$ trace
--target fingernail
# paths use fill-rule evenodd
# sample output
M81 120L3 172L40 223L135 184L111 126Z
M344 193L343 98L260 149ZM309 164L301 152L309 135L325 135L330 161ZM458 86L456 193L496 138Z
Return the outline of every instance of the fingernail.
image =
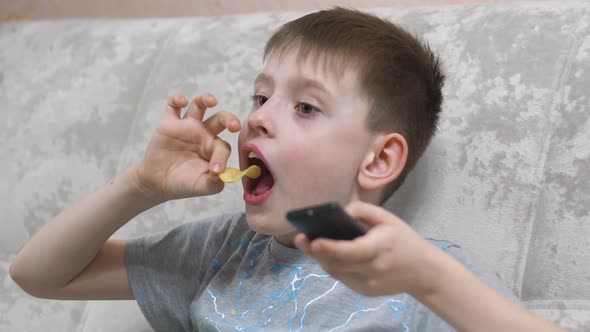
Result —
M213 171L216 172L220 172L222 168L221 164L217 163L216 162L213 166Z
M297 235L294 240L294 243L297 248L301 248L304 242L304 239L301 237L303 236Z

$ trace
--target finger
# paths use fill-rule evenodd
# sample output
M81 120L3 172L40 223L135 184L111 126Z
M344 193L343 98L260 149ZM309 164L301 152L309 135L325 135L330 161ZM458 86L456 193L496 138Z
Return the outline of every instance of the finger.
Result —
M394 222L400 219L394 215L390 212L379 206L364 202L360 201L355 201L348 204L345 209L352 217L358 220L371 227L381 224L390 222Z
M188 101L186 97L179 93L176 93L176 94L169 98L167 104L167 110L171 112L176 118L180 118L181 109L187 105Z
M212 135L216 136L220 133L227 128L231 132L236 132L240 130L241 125L239 119L234 114L224 111L220 111L207 119L204 123L206 128Z
M311 242L309 250L313 256L323 260L327 260L335 263L348 264L359 264L372 261L377 255L378 252L375 239L368 235L364 235L353 240L335 240L320 238Z
M295 236L294 241L295 246L314 259L330 274L334 277L342 276L348 273L362 273L369 271L371 261L355 261L347 258L345 259L332 257L328 255L315 253L312 252L310 246L310 241L305 234L300 233Z
M214 174L219 174L225 169L227 161L229 157L231 152L231 148L230 144L223 140L219 138L215 138L212 143L212 153L210 159L210 172Z
M351 273L366 273L371 270L371 263L363 261L361 262L353 262L337 260L329 257L323 256L319 256L311 254L308 255L315 260L327 271L332 275L336 274Z
M312 251L311 246L312 241L308 237L302 233L298 233L294 238L294 245L299 249L309 256L313 258L317 261L327 270L332 270L335 272L341 271L342 266L339 261L335 261L328 256ZM313 241L314 243L316 240Z
M217 105L217 100L213 95L209 93L205 93L194 98L190 105L185 117L191 117L200 121L202 121L206 110Z
M310 242L306 235L302 233L298 233L294 238L294 245L299 249L309 254L309 246Z

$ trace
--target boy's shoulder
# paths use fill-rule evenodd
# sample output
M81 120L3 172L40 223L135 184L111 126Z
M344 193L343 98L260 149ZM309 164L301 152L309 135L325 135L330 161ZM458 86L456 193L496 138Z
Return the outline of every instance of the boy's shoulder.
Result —
M455 248L462 249L459 245L447 240L442 240L430 238L425 238L428 242L440 248L441 250L446 251L450 249L451 248Z
M199 218L189 222L188 224L207 223L236 225L244 220L245 223L245 212L241 211L235 211L233 212L225 212L216 214L209 216Z
M445 240L441 240L430 238L425 239L430 243L436 246L451 256L465 266L469 270L476 275L487 284L504 295L514 302L519 302L512 291L509 290L496 273L494 273L480 262L476 258L470 251L451 241Z
M251 237L256 233L247 225L245 212L237 211L239 212L227 212L200 218L181 225L169 231L179 233L173 235L189 239L195 239L200 238L203 242L207 242L211 245L216 245L221 246L238 238Z
M237 212L227 212L204 217L199 218L174 227L167 232L177 232L186 235L197 233L203 235L205 231L210 234L223 233L229 234L238 231L242 231L249 228L247 224L244 212L239 211Z
M222 227L236 227L245 226L247 227L245 215L245 212L241 211L236 211L232 212L225 212L197 219L187 223L195 226L199 224L204 225L216 225Z
M149 256L157 253L156 257L169 255L168 259L174 257L179 258L200 251L206 252L211 255L229 242L233 241L236 237L251 236L252 231L247 225L244 212L232 212L204 217L178 225L170 229L157 233L135 237L128 239L126 245L128 259Z

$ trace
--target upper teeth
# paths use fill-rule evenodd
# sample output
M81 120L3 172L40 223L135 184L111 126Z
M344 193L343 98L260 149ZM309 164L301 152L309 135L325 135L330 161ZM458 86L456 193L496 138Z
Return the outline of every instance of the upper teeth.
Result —
M248 158L255 158L260 159L260 158L255 152L251 151L250 153L249 151Z

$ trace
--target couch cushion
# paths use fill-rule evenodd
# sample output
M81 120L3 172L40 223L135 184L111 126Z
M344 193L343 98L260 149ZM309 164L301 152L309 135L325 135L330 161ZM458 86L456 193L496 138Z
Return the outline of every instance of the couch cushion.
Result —
M375 9L371 11L425 36L440 54L448 74L444 108L439 133L400 191L385 206L411 223L425 236L452 240L469 249L494 272L535 312L576 330L590 329L589 256L590 168L588 98L590 43L588 28L590 9L585 1L518 4ZM274 13L189 19L4 23L0 28L0 102L5 106L0 116L0 133L5 149L0 150L1 174L0 200L6 222L0 226L0 258L5 267L22 244L56 213L140 158L164 110L167 97L178 90L190 96L209 90L221 101L218 108L236 113L243 119L248 115L252 80L260 69L263 44L276 27L304 13ZM0 308L14 308L0 318L0 330L26 330L41 326L88 331L149 331L134 301L76 302L54 302L32 299L18 289L3 272L7 291L0 293ZM168 202L137 217L114 235L119 238L156 232L218 212L221 205L227 212L244 209L239 185L228 185L221 195ZM237 135L223 134L235 150ZM232 155L229 164L237 165L236 153Z

